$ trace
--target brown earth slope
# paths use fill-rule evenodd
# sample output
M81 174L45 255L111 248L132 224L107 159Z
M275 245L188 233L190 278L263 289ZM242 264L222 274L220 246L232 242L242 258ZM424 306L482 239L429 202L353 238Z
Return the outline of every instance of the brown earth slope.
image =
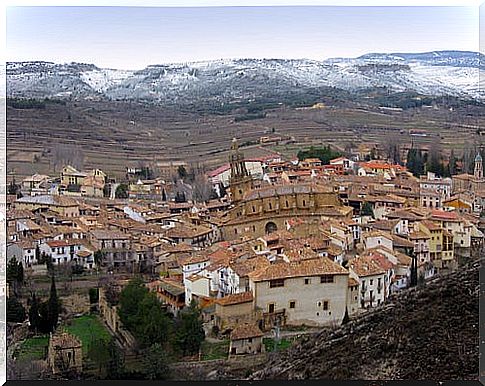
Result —
M364 315L333 331L324 331L299 343L288 350L271 356L264 369L253 373L251 379L403 379L421 379L440 380L463 379L478 379L479 367L479 263L475 263L468 268L444 277L439 277L428 283L424 288L405 291L392 299L389 304L370 314Z

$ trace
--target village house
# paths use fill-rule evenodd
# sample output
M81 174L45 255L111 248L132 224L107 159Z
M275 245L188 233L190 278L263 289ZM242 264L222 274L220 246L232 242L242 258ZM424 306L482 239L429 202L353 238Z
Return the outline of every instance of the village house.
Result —
M354 161L344 157L339 157L329 161L330 165L341 165L343 170L346 171L350 171L354 169Z
M21 210L25 210L33 212L39 212L51 210L66 218L75 218L79 217L79 204L75 201L67 197L44 195L38 196L25 196L16 200L15 204L15 208Z
M34 174L33 176L25 178L20 185L20 191L23 196L29 196L48 195L51 191L51 179L48 175Z
M14 258L19 262L22 262L24 268L30 267L33 265L38 264L38 256L36 256L36 244L31 240L23 240L17 242L7 243L6 254L7 252L7 260L9 261Z
M444 178L436 176L436 174L428 171L426 176L420 176L419 182L420 186L420 190L430 190L438 193L441 200L445 200L451 197L452 191L452 178Z
M199 304L199 299L208 298L210 297L210 278L196 274L191 276L184 280L185 292L185 304L188 306L194 301Z
M255 299L255 307L262 310L263 314L262 326L266 329L277 323L292 325L322 325L335 323L339 324L344 316L346 307L348 284L348 271L336 263L327 258L319 258L291 263L279 262L262 269L249 273L249 285Z
M64 239L60 240L47 241L39 246L40 252L49 257L54 265L71 264L80 265L86 268L92 269L94 265L94 258L91 250L89 252L82 242L78 239ZM80 253L84 251L89 253Z
M111 266L116 268L120 267L133 268L133 265L136 259L136 254L131 247L131 239L129 235L117 231L100 229L96 229L89 232L88 238L90 243L95 249L95 251L101 251L103 255L102 265L107 266Z
M384 302L389 293L385 290L390 286L388 273L386 271L380 264L368 256L361 256L353 259L348 264L350 275L352 277L359 282L359 304L361 309L371 308L379 305Z
M375 248L381 246L385 247L391 250L393 249L393 238L391 234L382 231L378 231L365 232L362 236L363 244L365 249Z
M148 287L157 294L158 299L166 306L167 311L171 313L175 316L185 307L185 289L182 283L176 280L169 278L162 278L159 280L155 281L148 284Z
M213 228L202 225L196 225L185 223L177 223L176 226L169 229L165 231L165 236L171 239L175 244L184 243L193 247L198 248L208 247L213 243L217 241L217 233Z
M257 314L254 308L253 303L254 298L252 292L242 292L236 294L228 295L215 300L215 323L222 332L226 329L231 329L242 323L253 323L257 321Z
M429 242L431 237L427 234L422 231L417 230L409 233L409 240L414 243L414 248L413 252L417 259L418 263L430 262Z
M243 324L238 326L231 332L230 339L230 346L229 350L230 356L234 355L249 354L253 354L260 353L264 351L264 346L262 340L263 334L259 328L253 324Z

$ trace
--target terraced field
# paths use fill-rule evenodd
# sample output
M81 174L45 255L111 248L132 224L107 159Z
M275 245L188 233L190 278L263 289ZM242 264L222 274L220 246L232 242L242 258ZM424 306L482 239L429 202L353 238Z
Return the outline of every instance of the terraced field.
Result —
M274 149L290 156L300 147L316 144L329 144L343 149L347 143L358 144L362 142L379 143L385 142L390 135L406 146L412 143L427 144L439 140L446 150L452 147L460 149L465 142L479 145L483 144L483 137L477 134L478 129L485 121L485 114L480 107L464 107L456 110L427 108L400 111L354 106L334 108L330 106L320 109L292 109L285 107L266 111L266 118L235 122L235 115L203 115L132 103L83 101L85 102L69 102L65 105L48 104L45 109L17 109L9 107L7 113L7 147L8 171L20 177L36 173L54 173L53 150L56 146L82 149L86 168L99 167L115 176L123 176L126 166L135 166L140 163L169 160L181 160L204 165L209 169L226 162L231 139L236 136L241 142L254 141L269 133L293 137L298 145L285 148L277 145ZM254 157L266 154L272 149L271 145L252 145L244 148L246 157ZM408 129L418 129L427 131L427 137L411 137Z

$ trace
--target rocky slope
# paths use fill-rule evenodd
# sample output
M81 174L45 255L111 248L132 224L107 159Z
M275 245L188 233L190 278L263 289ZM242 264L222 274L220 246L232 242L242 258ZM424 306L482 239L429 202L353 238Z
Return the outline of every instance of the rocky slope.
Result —
M441 380L464 379L478 379L479 347L479 262L462 271L434 279L422 289L405 291L392 299L388 304L373 313L360 317L333 331L324 331L299 343L286 351L273 355L263 369L254 373L250 378L256 380L269 379L420 379Z

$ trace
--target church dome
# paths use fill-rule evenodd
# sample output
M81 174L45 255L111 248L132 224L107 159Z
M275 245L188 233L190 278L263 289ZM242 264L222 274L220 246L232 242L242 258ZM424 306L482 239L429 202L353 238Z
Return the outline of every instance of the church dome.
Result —
M475 159L475 162L480 162L482 161L482 157L481 157L480 153L478 153Z

